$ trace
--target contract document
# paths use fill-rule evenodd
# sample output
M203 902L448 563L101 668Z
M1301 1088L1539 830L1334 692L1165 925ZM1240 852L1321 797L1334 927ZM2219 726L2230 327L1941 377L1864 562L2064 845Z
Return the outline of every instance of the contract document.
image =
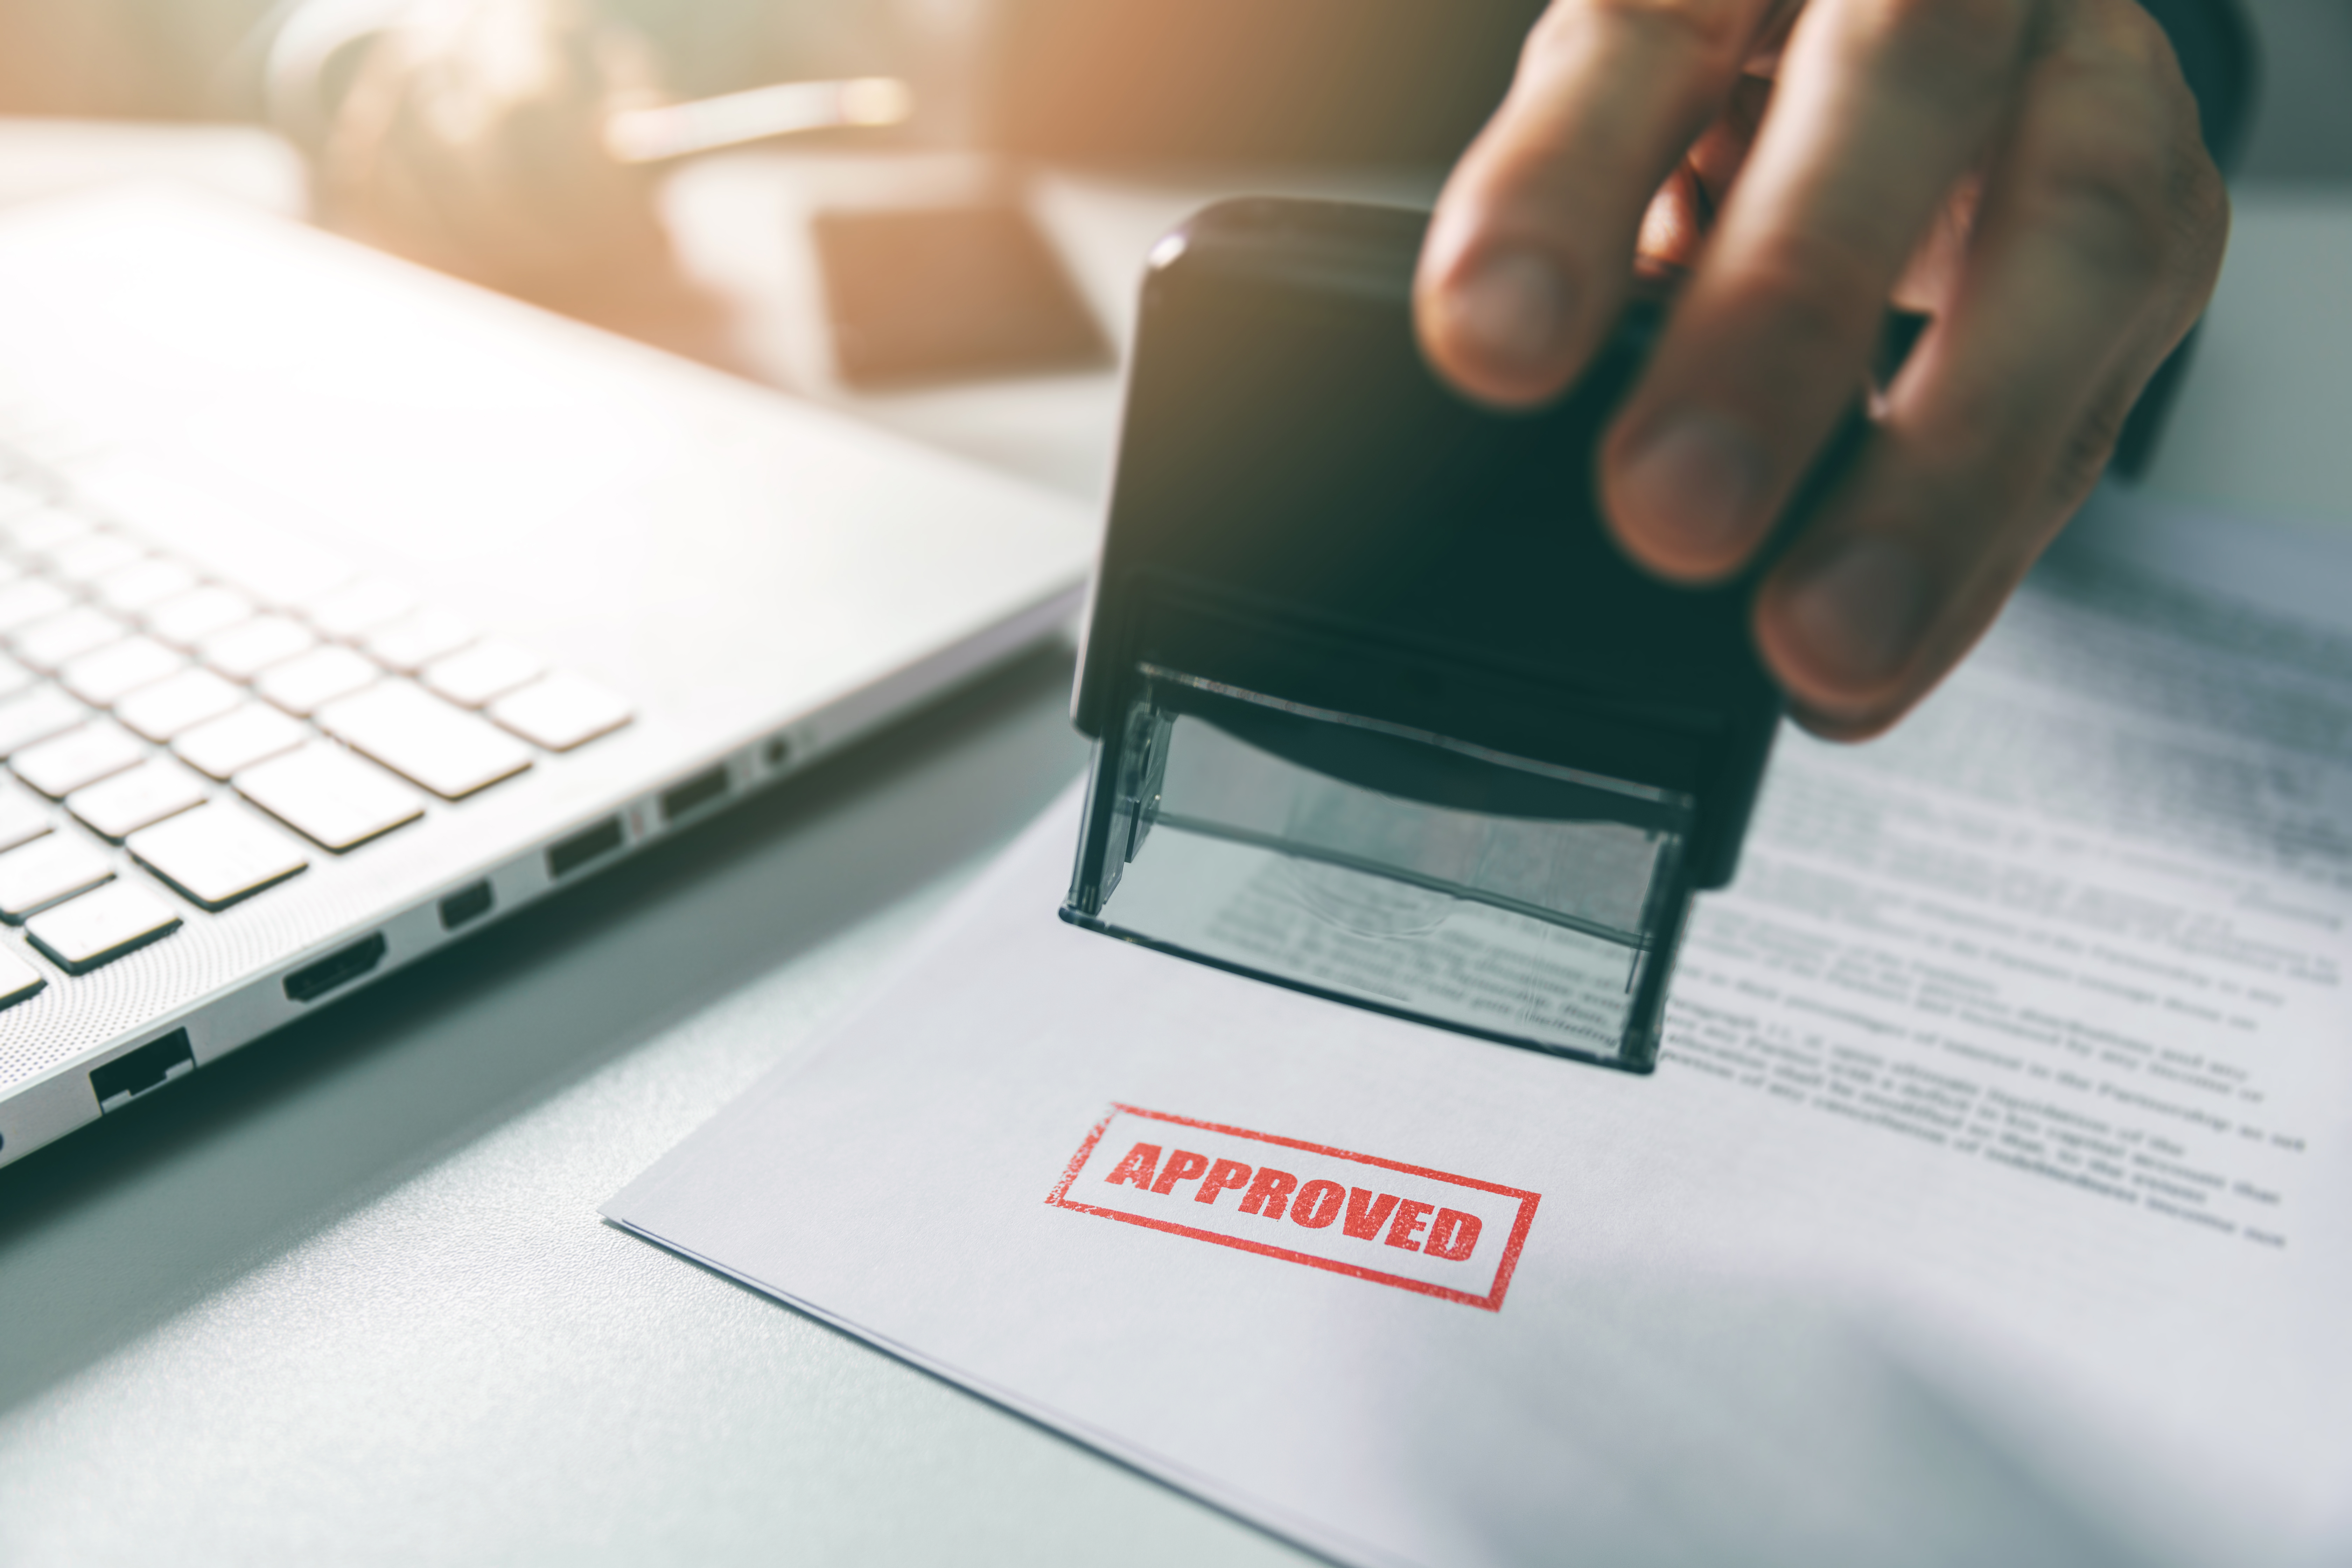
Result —
M2352 634L2261 609L2194 563L2275 559L2126 516L2105 529L2134 547L2062 551L1948 686L1887 740L1853 748L1783 735L1734 889L1699 900L1654 1077L1621 1074L1371 1014L1087 933L1058 921L1077 825L1074 792L977 882L883 993L611 1200L613 1220L1336 1560L1364 1563L2304 1563L2352 1556ZM1292 943L1310 893L1258 874L1235 879L1225 940ZM1524 976L1523 962L1481 964L1474 919L1457 976Z

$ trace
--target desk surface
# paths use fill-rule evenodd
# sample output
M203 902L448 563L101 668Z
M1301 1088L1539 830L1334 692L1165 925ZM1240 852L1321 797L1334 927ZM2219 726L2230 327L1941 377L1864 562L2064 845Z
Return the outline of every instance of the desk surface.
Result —
M972 870L1083 765L1064 714L1070 656L1055 647L809 777L240 1054L7 1172L0 1196L0 1555L10 1563L148 1562L897 1561L974 1563L1304 1561L1281 1543L598 1222L593 1206L773 1065L807 1047ZM2341 280L2352 273L2352 198L2304 195L2244 203L2231 276L2157 487L2174 495L2352 524ZM856 400L828 385L794 300L782 213L838 175L750 156L709 164L672 194L682 233L704 235L696 265L746 292L746 347L787 384L1086 496L1107 478L1116 387L1108 376ZM1123 284L1154 233L1203 192L1047 181L1041 201L1106 315L1124 332Z

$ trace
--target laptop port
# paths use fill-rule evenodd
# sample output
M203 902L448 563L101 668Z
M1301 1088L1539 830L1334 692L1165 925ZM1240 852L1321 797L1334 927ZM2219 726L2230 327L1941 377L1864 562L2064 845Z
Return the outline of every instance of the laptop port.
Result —
M454 931L489 911L494 904L494 894L490 884L486 879L470 885L441 900L439 905L440 923L445 931Z
M380 964L387 952L386 939L378 932L285 976L284 991L289 999L305 1004L369 973Z
M195 1063L187 1029L184 1027L173 1031L91 1070L89 1081L102 1111L111 1111L170 1079L194 1069Z
M624 842L624 829L619 817L613 817L555 844L547 851L546 863L551 879L559 879L583 865L618 849Z
M660 813L665 823L670 823L725 796L730 792L730 783L726 767L722 763L666 791L659 797Z

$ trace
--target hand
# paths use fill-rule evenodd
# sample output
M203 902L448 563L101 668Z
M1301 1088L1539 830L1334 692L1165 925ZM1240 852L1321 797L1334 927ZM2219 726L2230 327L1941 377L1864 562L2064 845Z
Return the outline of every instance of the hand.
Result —
M2218 272L2228 225L2227 196L2200 138L2197 110L2162 29L2130 0L1556 0L1529 38L1507 99L1453 174L1436 211L1416 282L1416 321L1428 359L1465 394L1500 405L1543 402L1569 384L1617 316L1636 250L1693 269L1651 362L1603 442L1603 508L1628 553L1666 578L1702 583L1737 572L1759 547L1865 380L1889 301L1934 316L1894 384L1873 398L1873 430L1854 463L1759 589L1753 635L1801 722L1821 735L1858 740L1883 731L1925 696L1988 627L2009 593L2095 483L2138 392L2202 310Z

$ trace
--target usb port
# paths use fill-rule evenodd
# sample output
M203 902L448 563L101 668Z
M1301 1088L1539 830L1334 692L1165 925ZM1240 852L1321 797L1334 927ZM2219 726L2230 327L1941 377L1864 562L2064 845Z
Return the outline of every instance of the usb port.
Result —
M494 904L494 894L490 883L486 880L477 882L442 899L439 904L440 923L445 931L454 931L489 911Z
M546 863L550 878L559 879L583 865L618 849L624 842L624 828L619 817L612 817L555 844L547 851Z
M111 1111L173 1078L194 1070L196 1066L186 1027L173 1030L90 1071L89 1081L102 1111Z
M285 976L284 993L292 1001L307 1003L365 975L380 965L387 952L386 939L378 932Z
M665 792L659 797L660 813L665 823L670 823L725 796L730 792L730 783L725 764L719 764Z

